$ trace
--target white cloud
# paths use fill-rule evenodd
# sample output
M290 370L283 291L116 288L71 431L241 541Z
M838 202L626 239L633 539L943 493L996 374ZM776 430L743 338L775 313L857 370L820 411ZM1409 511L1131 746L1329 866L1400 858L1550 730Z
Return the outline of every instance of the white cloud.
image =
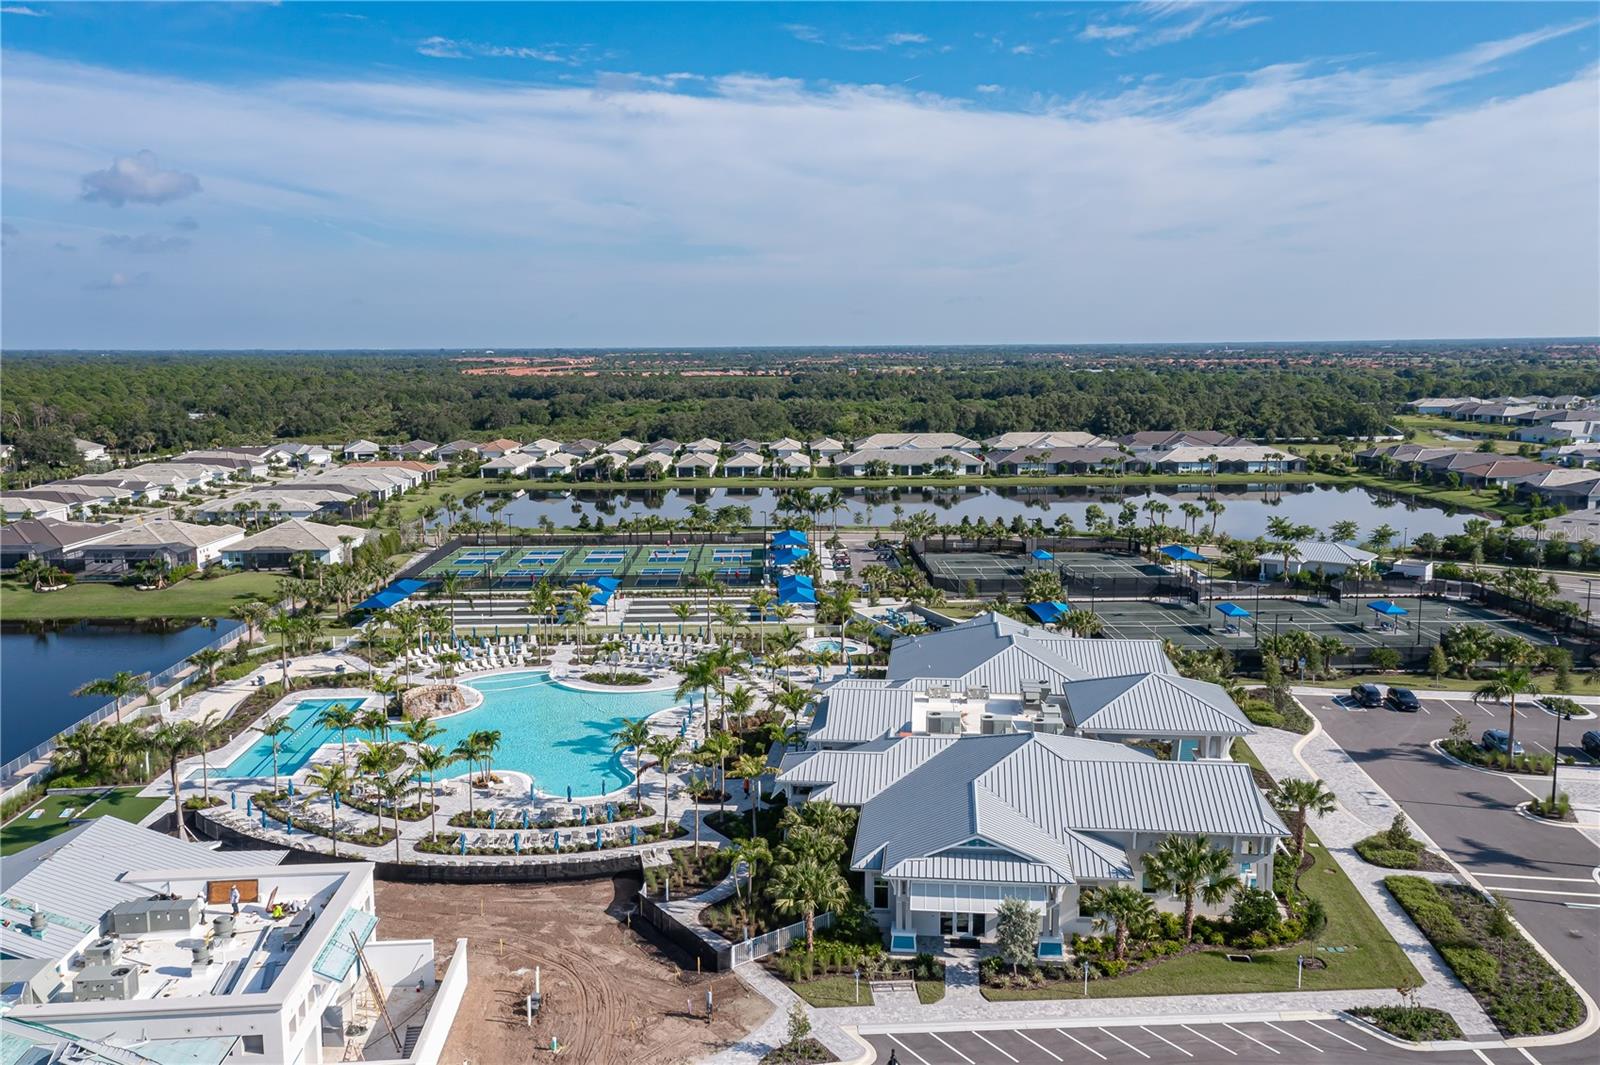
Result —
M1091 20L1078 34L1078 40L1106 42L1106 50L1113 54L1123 54L1180 42L1202 35L1215 36L1234 32L1269 21L1267 16L1238 13L1243 4L1224 0L1150 0L1123 8L1118 17L1131 21L1110 21L1098 18Z
M103 202L119 208L127 203L161 204L193 195L202 190L195 174L162 168L155 153L145 148L131 156L116 157L111 167L81 175L81 200Z
M1003 86L997 84L987 83L975 86L975 91L984 94L995 94L1003 92Z
M180 317L162 300L109 301L84 314L75 285L104 283L107 250L57 257L55 272L12 267L3 277L9 344L333 345L850 343L1574 334L1597 332L1600 125L1595 122L1596 70L1543 89L1457 106L1451 88L1530 43L1511 38L1420 67L1280 65L1217 82L1136 84L1108 99L1048 103L1026 114L878 85L827 89L749 75L710 80L694 95L635 86L619 92L473 81L287 79L264 84L220 85L127 73L13 52L7 58L4 196L42 246L83 216L69 197L78 177L123 144L151 144L206 175L206 241L163 261L160 289L184 299Z
M119 271L113 273L107 277L93 280L85 283L84 288L91 291L107 291L141 287L147 285L151 276L146 272L131 274Z
M572 48L563 45L529 46L515 46L454 39L438 36L430 36L418 42L416 52L427 57L450 59L495 58L526 59L555 64L578 65L589 60L591 51L587 46Z
M5 14L32 17L48 17L48 12L24 5L5 5L0 7L0 14Z
M1011 47L1010 52L1014 55L1026 55L1030 56L1036 54L1034 45L1023 43Z
M902 32L889 34L884 41L891 46L911 44L927 44L930 40L929 36L919 33Z
M813 25L800 23L783 24L780 28L798 41L858 52L875 52L929 44L931 39L925 34L914 32L895 32L879 37L860 37L848 34L830 35Z
M101 246L112 250L123 251L139 254L160 254L181 251L190 247L192 242L188 237L170 236L151 233L137 235L117 234L107 234L102 236L99 242Z

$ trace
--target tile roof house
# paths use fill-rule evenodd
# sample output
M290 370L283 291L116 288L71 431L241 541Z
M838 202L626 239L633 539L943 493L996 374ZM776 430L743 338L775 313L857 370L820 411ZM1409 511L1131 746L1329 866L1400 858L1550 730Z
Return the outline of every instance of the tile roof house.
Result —
M0 568L11 570L24 558L59 563L78 549L114 534L120 527L114 524L73 522L49 518L11 521L0 527Z
M876 433L856 442L856 451L871 450L918 450L957 451L975 454L983 448L977 441L956 433Z
M888 448L862 448L835 460L835 467L845 476L861 477L870 476L876 468L890 475L954 474L973 476L982 474L986 468L985 460L971 451L940 448L892 447Z
M84 546L79 553L91 567L129 566L148 559L165 559L171 566L188 565L204 566L221 559L223 551L244 538L245 530L232 524L202 525L159 518L138 524L120 526L115 533Z
M732 455L723 465L723 469L728 476L735 477L752 477L759 476L765 472L767 466L766 461L757 451L744 451Z
M480 455L482 445L474 441L463 439L457 439L440 446L437 450L436 457L443 460L449 460L468 455Z
M418 439L414 439L406 443L395 446L390 452L398 457L420 459L429 457L438 449L438 445L429 441Z
M703 452L690 450L678 459L674 467L674 475L681 478L714 476L720 462L716 452Z
M984 446L989 450L1002 452L1028 448L1081 448L1101 446L1109 443L1104 438L1091 433L1075 431L1052 431L1044 432L1023 431L1004 433L984 440Z
M223 562L228 566L252 570L277 570L288 569L297 555L306 555L321 564L346 564L353 555L354 549L366 541L373 531L360 526L331 525L291 518L272 527L248 536L223 549Z
M522 446L519 442L506 438L498 438L484 443L479 447L479 453L486 459L493 459L520 450Z
M989 457L992 467L996 473L1013 476L1070 474L1085 473L1108 468L1121 470L1126 462L1126 456L1118 448L1106 446L1026 446L1013 450L1000 452Z
M347 444L341 449L342 456L348 460L356 460L376 458L382 450L381 446L367 439L360 439Z

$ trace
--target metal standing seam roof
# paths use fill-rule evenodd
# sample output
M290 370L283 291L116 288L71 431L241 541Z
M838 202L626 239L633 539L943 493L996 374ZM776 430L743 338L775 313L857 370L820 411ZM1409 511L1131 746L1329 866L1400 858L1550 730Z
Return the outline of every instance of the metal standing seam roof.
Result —
M174 869L215 869L221 872L241 867L241 854L215 851L210 846L181 841L107 815L90 821L62 845L53 840L5 858L5 917L21 925L0 929L0 951L15 957L59 957L80 942L87 934L51 921L40 940L24 930L28 917L12 905L36 906L53 915L97 930L104 913L120 902L151 897L149 886L126 883L121 878L147 870ZM251 851L243 864L262 865L281 862L284 851Z
M881 682L863 684L837 685L826 689L807 735L808 742L835 743L863 743L896 734L910 724L913 704L919 687Z
M817 787L808 798L829 800L841 805L860 806L956 741L956 737L914 736L864 745L846 750L824 750L783 757L779 779L780 783Z
M1203 735L1249 735L1256 731L1247 718L1220 685L1174 675L1142 674L1072 682L1062 689L1073 726L1091 732L1144 736L1196 734Z
M1299 556L1291 559L1304 565L1322 563L1349 565L1374 562L1378 555L1344 543L1317 541L1302 541L1294 544ZM1282 556L1268 551L1261 556L1263 561L1282 561Z
M989 686L992 691L1016 693L1045 681L1054 689L1069 681L1142 672L1173 672L1159 640L1115 640L1067 637L990 612L944 630L896 640L892 646L886 675L894 680L926 676L947 677L964 684Z
M1255 786L1248 766L1239 762L1163 762L1120 744L1070 737L1031 734L963 737L908 769L896 782L881 788L884 765L842 760L818 764L811 772L833 767L871 778L881 789L862 805L852 866L896 871L907 861L931 858L976 836L1019 856L1044 864L1067 878L1115 878L1127 865L1120 848L1097 834L1124 833L1287 836L1287 829ZM843 803L856 781L841 780L827 796ZM885 761L904 740L880 748L877 758Z

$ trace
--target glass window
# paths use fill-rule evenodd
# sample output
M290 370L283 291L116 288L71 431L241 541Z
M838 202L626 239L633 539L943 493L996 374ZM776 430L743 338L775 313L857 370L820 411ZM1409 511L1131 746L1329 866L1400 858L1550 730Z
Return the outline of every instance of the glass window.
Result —
M873 895L873 907L879 909L886 909L890 904L889 883L885 880L880 878L875 879Z
M242 1049L244 1053L255 1055L264 1055L264 1036L260 1035L246 1035L242 1037Z

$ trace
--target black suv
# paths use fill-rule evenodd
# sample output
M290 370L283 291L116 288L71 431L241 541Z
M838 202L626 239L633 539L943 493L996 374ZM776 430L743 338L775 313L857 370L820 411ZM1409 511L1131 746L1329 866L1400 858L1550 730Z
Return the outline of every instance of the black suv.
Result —
M1600 731L1590 730L1582 734L1581 743L1582 749L1593 759L1600 763Z
M1383 704L1383 696L1379 686L1368 683L1353 686L1350 692L1350 698L1356 705L1367 708L1376 708Z
M1403 712L1418 712L1421 708L1420 702L1411 690L1397 687L1390 687L1384 700L1385 705L1393 710Z

